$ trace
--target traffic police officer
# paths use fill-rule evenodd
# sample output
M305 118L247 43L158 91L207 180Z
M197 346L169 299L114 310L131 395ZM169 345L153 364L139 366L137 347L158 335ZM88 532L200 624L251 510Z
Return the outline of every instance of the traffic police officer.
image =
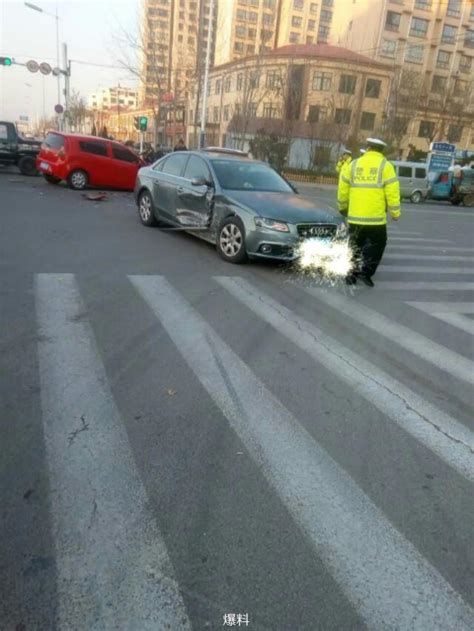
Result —
M347 284L354 285L359 277L367 286L374 287L372 278L382 258L387 240L387 215L389 211L393 220L399 220L401 213L399 183L393 166L384 156L384 151L387 146L382 140L375 138L367 138L367 151L362 156L343 167L339 178L338 195L339 210L347 219L349 226L349 238L353 254L353 268L346 278Z
M338 175L341 173L342 169L345 165L350 163L352 159L352 153L349 149L345 148L344 149L336 165L336 171Z

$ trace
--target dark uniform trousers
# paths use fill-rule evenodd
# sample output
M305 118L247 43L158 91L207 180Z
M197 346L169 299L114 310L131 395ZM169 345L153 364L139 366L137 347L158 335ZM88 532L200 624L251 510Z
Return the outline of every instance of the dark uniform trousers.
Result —
M349 241L353 254L352 258L353 262L353 274L360 274L370 278L374 275L381 260L387 243L387 232L386 225L371 226L367 225L349 224Z

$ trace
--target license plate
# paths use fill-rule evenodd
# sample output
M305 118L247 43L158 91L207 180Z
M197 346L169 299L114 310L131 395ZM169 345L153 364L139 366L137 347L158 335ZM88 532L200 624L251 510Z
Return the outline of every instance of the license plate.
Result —
M45 170L49 170L49 164L45 162L40 162L40 169Z

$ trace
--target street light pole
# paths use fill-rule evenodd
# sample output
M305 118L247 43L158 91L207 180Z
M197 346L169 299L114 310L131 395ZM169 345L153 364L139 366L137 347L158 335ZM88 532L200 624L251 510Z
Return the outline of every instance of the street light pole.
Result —
M26 7L49 16L54 18L56 21L56 52L58 73L57 78L57 104L61 105L61 101L60 70L60 59L59 28L59 22L58 7L56 2L56 10L55 14L46 11L37 5L27 2L23 2ZM58 127L61 131L61 117L62 116L58 115Z
M211 47L213 36L213 24L215 0L211 0L210 7L208 37L206 53L205 72L204 76L203 95L201 118L201 124L199 142L199 148L202 149L205 141L205 132L207 120L206 119L207 99L209 80L209 71L210 65Z

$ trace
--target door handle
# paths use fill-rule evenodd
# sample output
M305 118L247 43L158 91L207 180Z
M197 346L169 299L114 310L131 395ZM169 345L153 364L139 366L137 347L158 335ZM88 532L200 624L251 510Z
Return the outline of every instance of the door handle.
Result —
M183 187L179 186L177 189L177 193L180 195L183 195L181 194L185 193L185 189Z

